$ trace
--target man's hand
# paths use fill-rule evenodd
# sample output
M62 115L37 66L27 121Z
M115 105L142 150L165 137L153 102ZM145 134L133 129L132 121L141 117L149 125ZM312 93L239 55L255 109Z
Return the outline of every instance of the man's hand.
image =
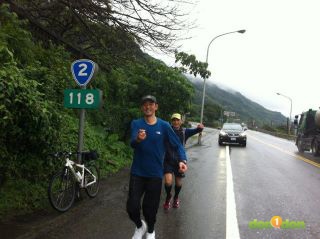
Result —
M146 131L143 129L139 129L138 134L136 139L138 143L139 142L140 142L146 138Z
M188 169L187 165L183 162L179 162L179 172L181 173L185 173Z
M199 124L198 123L197 128L203 130L204 129L204 125L203 124Z

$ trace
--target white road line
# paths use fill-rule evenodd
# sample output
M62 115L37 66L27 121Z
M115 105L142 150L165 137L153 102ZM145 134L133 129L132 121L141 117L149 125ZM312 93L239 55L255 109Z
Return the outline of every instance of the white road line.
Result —
M226 174L227 180L226 201L226 239L240 239L238 224L236 212L235 195L234 196L233 180L229 150L229 146L226 146Z

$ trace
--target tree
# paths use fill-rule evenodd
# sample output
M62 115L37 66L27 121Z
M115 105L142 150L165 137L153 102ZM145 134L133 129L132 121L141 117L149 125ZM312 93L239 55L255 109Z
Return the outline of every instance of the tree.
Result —
M182 66L175 68L179 71L185 73L187 72L194 75L195 77L199 74L203 79L206 79L210 77L211 73L208 69L207 71L208 63L206 63L198 61L194 55L190 55L184 52L181 52L175 51L175 59L176 57L175 63L180 62Z
M176 42L183 37L182 32L188 30L192 25L188 19L188 15L180 10L192 5L189 1L172 1L150 0L99 0L95 1L77 0L35 0L31 1L25 0L0 0L0 2L8 2L21 12L25 17L40 24L46 28L51 30L59 36L66 38L73 38L74 42L84 49L89 49L98 46L104 46L105 49L109 50L113 43L107 42L103 39L111 35L124 33L121 39L126 44L129 42L139 44L140 47L152 49L156 48L166 52L172 52L176 47ZM74 35L75 31L80 34ZM93 29L93 22L95 26Z
M204 79L210 78L211 72L207 70L208 64L203 62L198 61L194 55L190 55L186 54L188 53L175 51L175 56L176 60L175 61L176 63L179 62L182 64L182 67L178 68L176 68L180 71L185 73L188 72L196 77L198 74Z

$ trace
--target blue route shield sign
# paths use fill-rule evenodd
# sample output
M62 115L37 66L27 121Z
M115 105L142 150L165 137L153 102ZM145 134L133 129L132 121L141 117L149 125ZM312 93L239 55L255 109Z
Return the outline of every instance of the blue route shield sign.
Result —
M81 60L77 60L72 63L71 68L72 74L74 79L79 86L85 86L88 84L92 77L94 73L95 69L95 64L93 61L86 59L79 59Z

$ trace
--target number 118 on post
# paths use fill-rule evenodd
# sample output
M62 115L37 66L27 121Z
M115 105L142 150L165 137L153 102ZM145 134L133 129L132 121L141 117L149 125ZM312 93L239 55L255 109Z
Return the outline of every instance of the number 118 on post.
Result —
M101 102L101 95L100 90L90 89L66 89L64 92L64 107L67 108L85 108L90 109L99 107Z

